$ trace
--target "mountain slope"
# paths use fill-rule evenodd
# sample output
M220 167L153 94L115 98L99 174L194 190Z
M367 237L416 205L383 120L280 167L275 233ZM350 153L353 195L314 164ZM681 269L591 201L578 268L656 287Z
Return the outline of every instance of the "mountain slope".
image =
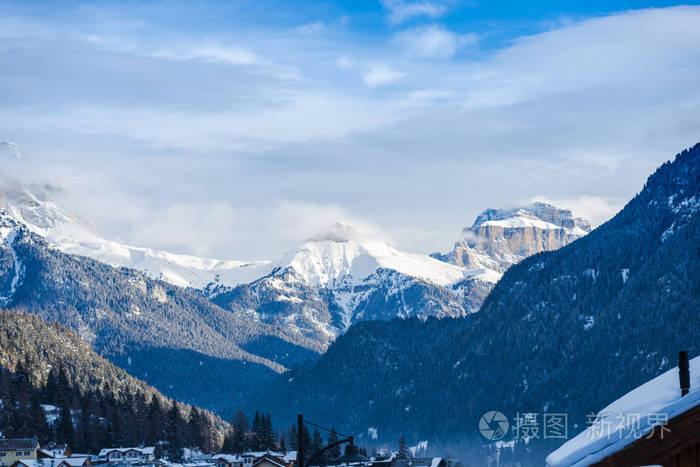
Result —
M48 320L57 321L72 328L96 350L123 368L133 367L137 374L168 394L207 407L215 407L240 397L247 387L242 381L261 381L284 369L286 364L316 355L317 344L293 332L289 332L232 313L213 304L200 294L149 278L143 273L124 268L117 269L89 258L65 254L50 246L44 239L28 230L25 226L3 212L0 216L0 297L3 307L28 311ZM202 392L213 369L221 370L222 385ZM259 342L266 342L264 357L248 351L246 347L260 346Z
M299 410L320 423L342 424L342 429L367 436L368 427L382 440L395 439L401 432L415 439L435 438L444 441L464 441L463 446L477 447L483 444L477 430L477 421L484 412L498 409L510 417L522 412L568 413L570 434L583 429L587 414L669 367L682 347L694 355L700 352L698 311L700 302L700 144L660 167L648 180L641 192L614 218L586 236L557 251L537 254L508 269L478 312L463 319L359 323L337 340L317 363L298 368L280 378L270 391L253 400L257 405L268 399L270 407L291 416ZM544 454L556 446L531 443L527 447L537 466L542 464Z
M162 424L159 431L151 414L160 406L160 413L155 414L163 418L174 402L164 396L154 388L128 374L97 354L73 332L56 323L48 323L35 316L22 313L0 311L0 413L0 429L4 435L23 437L39 436L42 442L52 439L51 431L32 410L38 398L45 404L64 405L75 412L73 424L76 432L70 446L81 452L96 452L102 442L118 442L135 444L146 441L149 436L155 436L150 442L166 439ZM201 447L211 449L220 444L227 426L221 419L209 413L177 403L179 428L185 428L192 414L197 417L200 436L189 440L195 443L202 441ZM59 423L54 436L67 436Z

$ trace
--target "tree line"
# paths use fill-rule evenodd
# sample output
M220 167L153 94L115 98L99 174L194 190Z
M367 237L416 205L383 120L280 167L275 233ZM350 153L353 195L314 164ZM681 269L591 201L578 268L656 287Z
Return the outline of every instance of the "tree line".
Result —
M121 394L117 395L110 387L82 391L77 389L71 383L63 366L52 368L44 385L37 387L32 383L24 365L18 364L14 372L0 366L0 429L5 437L37 437L43 445L49 442L67 443L75 453L95 453L105 447L147 445L156 446L158 456L166 455L170 461L181 461L184 447L196 447L205 452L216 452L219 447L217 430L208 414L196 407L190 409L175 401L169 403L141 392ZM54 406L55 410L48 406L49 418L44 411L45 405Z
M286 452L290 450L298 450L300 438L297 425L292 425L286 430L277 433L274 429L270 414L261 414L256 410L252 425L248 420L243 411L239 409L230 422L231 427L224 439L222 451L226 453L240 453L248 451L269 451ZM305 457L304 462L309 461L311 456L326 446L338 442L340 436L333 427L325 439L316 427L311 434L305 425L301 434L301 441L304 447ZM314 459L314 465L324 465L341 456L342 452L340 445L336 445ZM360 453L367 456L368 452L365 447L359 447Z

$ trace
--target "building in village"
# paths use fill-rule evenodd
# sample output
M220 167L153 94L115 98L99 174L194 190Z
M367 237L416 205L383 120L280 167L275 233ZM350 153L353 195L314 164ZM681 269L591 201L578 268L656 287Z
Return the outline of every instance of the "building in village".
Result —
M43 448L34 437L27 439L0 439L0 446L3 446L0 455L4 467L76 467L93 466L92 456L85 454L73 454L68 444L63 444L49 443Z
M39 442L37 438L16 438L14 439L0 439L0 467L9 467L18 460L37 459L40 446Z
M679 366L668 371L631 391L599 412L589 427L547 457L547 465L551 467L574 467L595 466L602 467L651 465L667 467L700 467L700 355L689 362L682 352L679 361Z
M269 451L258 451L256 452L251 451L240 454L220 454L213 456L213 460L216 467L294 467L296 459L296 451L290 451L286 453L282 453Z
M37 459L23 459L14 462L10 467L77 467L92 466L89 456L82 456L80 457L56 458L49 457Z
M101 450L98 456L99 459L105 459L110 464L133 464L149 462L153 462L155 459L155 447L115 447L113 448L105 448Z
M68 445L64 443L50 443L45 446L42 446L38 454L38 458L44 457L59 458L67 458L71 457L73 453Z

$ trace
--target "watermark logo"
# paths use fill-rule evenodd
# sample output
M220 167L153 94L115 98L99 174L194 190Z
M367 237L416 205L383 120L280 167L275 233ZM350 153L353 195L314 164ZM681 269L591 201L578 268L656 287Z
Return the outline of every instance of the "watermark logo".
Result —
M482 435L487 439L491 441L496 441L505 437L509 430L509 422L507 418L503 413L496 411L489 411L482 415L479 421L479 429Z

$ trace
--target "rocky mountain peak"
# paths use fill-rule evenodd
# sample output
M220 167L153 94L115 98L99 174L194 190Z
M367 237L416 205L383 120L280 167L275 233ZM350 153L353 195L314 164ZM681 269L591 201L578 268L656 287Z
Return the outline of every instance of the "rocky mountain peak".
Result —
M445 255L434 255L437 258L455 265L470 268L486 268L501 274L512 265L531 255L544 251L556 250L587 234L592 230L589 220L574 217L569 209L561 209L547 203L537 202L527 206L484 210L470 227L465 227L462 232L462 238L456 242L453 251Z

